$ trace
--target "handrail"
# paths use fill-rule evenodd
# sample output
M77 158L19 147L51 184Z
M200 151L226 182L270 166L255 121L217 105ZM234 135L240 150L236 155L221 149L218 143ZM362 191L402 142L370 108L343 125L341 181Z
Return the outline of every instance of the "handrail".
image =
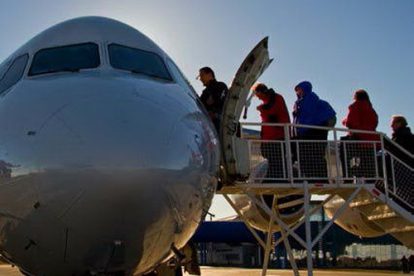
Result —
M391 190L389 190L389 193L393 195L392 196L403 202L404 202L404 204L411 208L414 208L414 205L409 202L408 201L404 199L395 192L394 192Z
M300 128L318 129L332 131L346 132L361 133L369 134L386 135L385 133L376 131L361 130L355 129L342 128L330 127L323 126L309 125L302 124L282 123L270 123L250 122L240 122L240 125L253 126L276 126L281 127L286 126Z
M358 133L365 134L373 134L378 135L383 137L390 143L398 149L409 157L414 158L414 154L411 153L391 139L383 132L377 131L373 131L353 129L346 128L328 127L324 126L308 125L303 124L281 123L271 123L249 122L240 122L241 126L245 125L246 126L267 126L284 127L303 128L316 129L332 131L337 132ZM366 141L371 141L370 139Z
M385 149L385 152L395 160L404 165L405 167L411 171L414 171L414 168L411 167L399 158L394 154L391 152Z
M337 185L339 187L348 187L354 184L374 184L377 189L381 190L384 194L386 202L390 200L397 199L412 209L414 202L406 195L407 183L411 181L414 169L409 161L404 161L406 156L412 159L414 155L387 137L385 133L374 131L296 124L241 122L239 126L271 126L283 128L284 138L280 140L270 140L249 138L245 132L241 131L241 138L247 140L249 159L250 173L249 182L281 183L295 185L300 181L316 181L314 183ZM301 128L318 129L333 131L333 138L326 140L291 139L291 132L292 128ZM371 134L379 137L372 140L341 140L339 136L341 132ZM273 164L272 169L263 170L262 162L267 159L268 165ZM397 149L396 153L391 149ZM403 154L397 157L397 153ZM270 145L263 147L266 143Z
M400 145L385 135L384 137L385 139L399 150L408 156L412 158L414 158L414 154L412 153L411 153L404 148Z
M383 136L381 136L381 147L382 153L381 157L382 159L382 163L384 178L384 186L385 190L386 200L388 203L390 189L388 181L388 174L386 162L386 158L384 152L385 151L384 142ZM395 185L395 183L392 184Z

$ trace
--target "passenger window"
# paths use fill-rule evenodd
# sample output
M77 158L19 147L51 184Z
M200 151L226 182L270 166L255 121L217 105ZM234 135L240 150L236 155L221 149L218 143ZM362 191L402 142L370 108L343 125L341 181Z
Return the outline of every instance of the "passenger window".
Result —
M18 82L22 77L27 64L29 58L28 54L26 54L16 58L2 77L0 81L0 94L1 94L10 88Z
M171 76L166 67L162 59L155 53L138 49L120 45L116 44L110 44L108 47L109 53L110 63L112 67L123 70L129 71L133 73L142 74L149 76L163 79L171 81L172 80Z
M62 72L76 72L82 69L90 69L98 67L100 64L99 48L97 44L93 43L86 43L80 44L43 49L37 52L34 56L32 64L29 72L29 76L51 73Z

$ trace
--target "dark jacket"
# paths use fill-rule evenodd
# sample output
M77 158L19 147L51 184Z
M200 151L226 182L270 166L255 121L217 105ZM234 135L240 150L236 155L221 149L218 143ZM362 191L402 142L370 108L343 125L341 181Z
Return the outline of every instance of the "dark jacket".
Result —
M211 80L203 91L200 98L205 107L209 114L212 119L219 119L222 113L223 106L225 98L227 94L228 90L227 86L223 82L219 82L215 80Z
M375 131L378 124L378 116L376 112L369 101L363 100L359 100L353 102L348 108L349 110L347 116L342 120L343 125L350 129L360 130ZM353 138L357 140L362 140L373 141L379 140L379 136L375 134L357 133L350 133L349 135Z
M414 136L411 132L410 128L408 127L402 127L398 129L392 134L392 140L394 141L408 151L413 154L414 154Z
M409 127L402 127L395 131L392 135L392 140L400 146L412 154L414 154L414 136L411 132ZM389 151L393 155L406 164L412 168L414 168L414 158L412 158L404 152L397 147L392 143L385 139L384 144L385 149Z
M321 126L326 126L329 120L335 118L336 113L332 107L329 103L325 101L320 99L311 89L311 87L306 86L302 87L300 83L298 86L302 88L304 92L303 98L298 98L294 105L294 109L293 113L294 123L299 124ZM296 132L297 136L303 135L310 130L309 129L303 128L297 128Z
M287 109L286 104L282 96L274 91L273 89L270 89L270 93L268 97L264 101L264 103L256 108L259 110L263 123L290 123L289 113ZM284 140L284 127L266 126L262 126L261 131L261 138L264 140Z

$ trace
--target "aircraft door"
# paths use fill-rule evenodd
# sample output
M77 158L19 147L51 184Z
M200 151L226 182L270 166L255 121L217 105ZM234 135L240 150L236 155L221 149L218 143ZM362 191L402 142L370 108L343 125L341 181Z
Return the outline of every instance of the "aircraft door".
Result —
M237 134L238 134L239 121L243 108L246 104L247 99L251 87L268 67L273 59L269 59L268 44L268 37L264 37L253 49L247 56L239 68L232 82L224 103L220 134L222 150L222 164L224 167L222 178L224 184L230 184L236 180L243 180L247 179L250 173L249 168L249 151L247 141L240 139Z

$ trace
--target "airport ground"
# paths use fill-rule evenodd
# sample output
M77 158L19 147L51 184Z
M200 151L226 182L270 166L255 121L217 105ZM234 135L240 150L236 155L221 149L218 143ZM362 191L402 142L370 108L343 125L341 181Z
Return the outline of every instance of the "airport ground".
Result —
M394 271L368 270L316 270L314 273L315 276L329 276L333 275L338 276L388 276L402 274L402 272ZM226 268L210 267L202 267L202 276L257 276L262 274L260 269ZM17 269L9 266L4 265L0 265L0 276L23 276ZM272 276L290 276L293 274L291 270L273 270L268 270L267 275ZM301 271L300 274L302 276L307 275L306 271Z
M340 276L383 276L396 275L401 274L401 272L393 271L363 270L317 270L313 272L315 276L333 276L331 275ZM202 270L202 275L205 276L253 276L257 276L261 275L261 269L252 269L230 268L220 268L204 267ZM267 273L268 276L289 276L293 275L292 270L281 270L270 269ZM307 271L300 271L300 275L303 276L307 275Z

